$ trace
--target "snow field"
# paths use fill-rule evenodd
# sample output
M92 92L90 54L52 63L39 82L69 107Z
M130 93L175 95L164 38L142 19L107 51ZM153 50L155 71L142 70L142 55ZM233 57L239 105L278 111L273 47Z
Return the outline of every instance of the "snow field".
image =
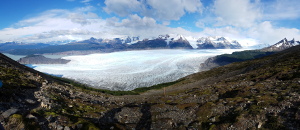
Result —
M221 50L153 50L131 51L116 52L112 53L72 56L62 57L72 61L68 63L60 65L34 65L36 70L47 73L57 75L63 75L63 77L73 79L77 81L88 85L92 87L113 90L132 90L141 87L146 87L161 83L174 81L185 76L201 71L199 68L200 64L204 62L208 58L217 55L227 53L231 53L236 50L225 49Z

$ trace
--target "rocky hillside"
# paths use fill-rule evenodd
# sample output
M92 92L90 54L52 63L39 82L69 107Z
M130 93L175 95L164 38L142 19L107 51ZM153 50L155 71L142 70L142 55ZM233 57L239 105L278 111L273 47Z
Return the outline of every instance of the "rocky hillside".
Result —
M295 130L300 129L300 110L299 106L300 100L300 46L295 46L281 52L258 59L235 63L191 75L174 82L157 85L149 88L141 88L131 91L117 91L97 90L81 86L68 80L48 78L44 75L40 74L14 62L1 55L1 78L10 77L3 80L4 85L0 90L1 94L0 117L2 125L7 129L117 129L232 129L236 129L240 130L249 129L288 129Z
M69 62L70 62L70 60L60 59L62 58L56 59L48 58L42 55L29 55L25 57L19 59L18 62L22 64L65 64Z
M11 122L12 116L16 113L25 114L29 114L30 110L34 108L39 107L39 102L38 104L37 99L34 95L35 92L40 90L40 88L43 84L47 82L48 77L45 75L32 69L22 65L15 61L9 58L2 54L0 54L0 79L3 83L3 85L0 89L0 111L1 115L0 116L0 120L1 124L5 126L6 129L19 129L18 126L8 126ZM14 116L19 116L18 114ZM24 123L22 127L24 128ZM24 120L19 120L22 121Z
M203 70L209 70L209 69L225 65L235 62L237 62L254 59L259 58L270 55L275 53L286 49L295 46L300 45L300 42L293 39L294 40L288 41L285 37L284 39L273 45L265 48L254 50L249 50L238 52L234 52L231 54L225 54L212 57L208 59L203 63L200 65L200 69Z
M247 50L245 51L238 52L234 52L231 54L224 54L212 57L205 60L205 62L200 64L200 68L202 71L205 70L209 70L213 68L223 66L231 63L244 61L254 59L259 58L270 55L276 53L275 51L270 52L266 52L259 50Z

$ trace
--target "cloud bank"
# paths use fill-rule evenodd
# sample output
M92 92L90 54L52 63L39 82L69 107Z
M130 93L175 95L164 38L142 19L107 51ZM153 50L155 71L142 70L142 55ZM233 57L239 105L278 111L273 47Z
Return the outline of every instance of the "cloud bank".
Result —
M179 20L184 14L189 13L202 12L202 3L198 0L143 0L139 1L135 0L105 0L106 7L104 7L104 10L108 13L114 13L122 17L129 16L134 13L145 16L154 18L160 20Z

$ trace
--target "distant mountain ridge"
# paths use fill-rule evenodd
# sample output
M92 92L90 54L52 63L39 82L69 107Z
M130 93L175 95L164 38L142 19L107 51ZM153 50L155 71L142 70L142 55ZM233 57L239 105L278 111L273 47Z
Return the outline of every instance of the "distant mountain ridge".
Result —
M128 48L133 49L179 49L177 48L186 49L193 49L193 48L190 44L188 40L182 35L178 35L174 37L173 35L173 37L167 34L168 35L160 35L156 38L150 39L145 39L136 43L129 45Z
M225 38L223 37L203 37L198 40L197 41L198 49L240 49L243 47L235 40L231 41L231 42Z
M24 43L12 42L8 42L0 44L0 51L3 52L12 50L21 49L38 49L50 46L50 44L42 43L34 43L28 44Z
M84 50L87 54L90 50L91 53L99 52L97 53L103 53L119 51L133 50L154 49L239 49L243 47L236 41L231 41L223 37L205 37L199 38L196 42L186 38L185 36L181 35L169 34L164 35L160 35L157 37L142 40L138 37L129 37L129 36L121 38L103 39L102 38L98 39L92 37L86 40L67 43L58 45L59 44L42 44L44 43L36 44L22 44L22 48L21 45L17 43L11 44L7 43L3 44L0 44L0 52L8 53L12 54L21 55L44 54L57 54L61 53L72 52L72 54L76 54L80 53L81 54Z

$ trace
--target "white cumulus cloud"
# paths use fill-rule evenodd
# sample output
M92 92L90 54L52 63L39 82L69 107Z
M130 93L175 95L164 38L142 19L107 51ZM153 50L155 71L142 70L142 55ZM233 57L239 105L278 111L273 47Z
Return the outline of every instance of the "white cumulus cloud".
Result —
M93 1L91 0L82 0L81 3L87 3Z
M217 16L217 21L218 21L217 25L222 25L220 26L226 25L230 25L240 27L251 27L261 16L261 11L259 7L256 2L251 2L251 0L216 0L214 3L214 12Z
M91 35L95 35L98 33L104 33L107 28L103 28L106 22L95 14L90 11L90 6L85 8L79 8L71 11L69 10L50 10L46 11L35 17L30 18L20 21L11 27L0 30L0 39L7 41L11 41L34 42L42 42L54 40L66 40L72 36L72 40L76 40L85 38L89 38Z
M172 33L173 34L177 34L177 33L190 35L192 33L182 28L172 28L168 27L163 24L158 24L156 20L152 18L144 16L145 17L141 17L136 14L133 15L131 15L126 19L124 19L120 21L118 18L114 17L106 20L107 22L107 26L112 27L111 33L113 34L120 35L139 36L146 38L152 37L156 37L161 34L168 34Z
M297 40L300 40L300 30L295 28L294 28L274 27L270 21L266 21L261 23L255 27L250 29L248 33L249 35L250 36L255 38L261 41L262 43L267 44L274 44L278 42L280 40L284 38L286 38L290 40L294 38Z
M128 15L129 15L134 12L138 12L141 11L142 3L136 0L105 0L105 2L104 2L106 6L105 8L104 6L104 10L108 13L114 13L120 16L124 17Z
M202 3L198 0L106 0L104 10L108 13L114 13L118 15L123 17L131 15L133 13L138 13L143 16L151 17L157 20L178 20L184 15L188 12L189 13L202 12L202 7L203 9Z
M185 13L190 12L188 13L201 12L202 10L202 3L198 0L156 0L148 0L147 3L151 8L146 10L146 13L144 14L149 15L160 20L179 20Z
M273 1L267 2L263 4L264 15L264 19L269 20L275 20L292 19L299 19L300 17L300 11L299 6L300 8L300 4L299 0L275 0Z

